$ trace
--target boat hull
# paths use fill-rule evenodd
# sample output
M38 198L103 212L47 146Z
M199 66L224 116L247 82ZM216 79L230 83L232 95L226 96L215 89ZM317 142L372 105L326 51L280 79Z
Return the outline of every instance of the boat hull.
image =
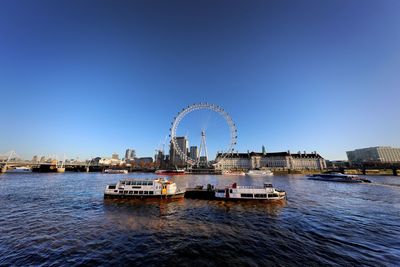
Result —
M258 199L252 198L223 198L217 197L214 199L218 200L229 201L239 202L237 201L250 202L266 202L270 203L275 202L281 202L286 200L286 197L282 197L273 199L262 199L256 198Z
M102 173L109 174L128 174L128 171L126 170L106 170Z
M13 170L7 170L4 172L9 173L30 173L33 171L29 169L29 170L11 169Z
M330 182L348 183L372 183L368 180L347 180L333 179L329 179L317 177L310 177L307 179L312 180L314 180Z
M166 195L141 195L121 194L104 194L104 198L107 199L150 199L148 200L154 199L152 200L159 199L176 199L183 198L185 194L185 192L179 192L181 193Z
M273 173L269 174L268 173L264 174L248 174L247 172L246 176L256 177L269 176L273 176Z
M200 189L190 188L192 189L187 189L185 193L185 198L192 199L213 200L234 201L244 201L249 202L247 201L260 202L277 202L284 201L286 198L286 194L280 196L276 198L246 198L220 197L216 197L215 193L216 192L212 190Z
M156 173L156 175L184 175L187 173L183 172L160 172Z

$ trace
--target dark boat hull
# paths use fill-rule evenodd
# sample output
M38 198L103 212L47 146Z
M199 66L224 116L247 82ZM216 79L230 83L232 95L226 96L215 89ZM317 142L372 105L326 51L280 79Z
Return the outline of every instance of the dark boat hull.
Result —
M346 180L334 179L330 179L315 177L310 177L309 180L315 180L331 182L348 183L371 183L371 181L365 179L361 180Z

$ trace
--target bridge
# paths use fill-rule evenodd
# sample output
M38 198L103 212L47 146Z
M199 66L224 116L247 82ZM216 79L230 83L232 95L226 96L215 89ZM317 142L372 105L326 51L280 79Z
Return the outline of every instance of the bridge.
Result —
M24 160L14 151L10 151L0 155L0 173L3 173L10 169L18 167L29 167L35 171L39 171L43 170L43 171L55 169L60 166L65 167L65 169L70 170L85 171L89 171L89 169L96 170L100 170L103 166L98 165L91 161L82 161L70 162L64 163L66 162L55 160L51 160L51 162L42 162L38 161L36 162L32 161Z
M131 172L155 172L155 166L118 166L103 164L90 160L69 162L66 162L55 160L43 162L37 161L37 162L26 160L21 159L15 151L10 151L0 155L0 173L8 172L6 171L18 167L27 167L31 168L33 172L56 172L58 167L65 168L65 171L86 172L101 172L107 169L112 168L116 168L130 171Z
M372 174L373 171L378 171L378 173L385 171L389 172L394 176L398 176L399 174L400 166L400 162L394 163L369 162L364 162L366 163L354 163L349 167L343 168L334 168L329 170L333 171L337 171L343 173L354 171L358 172L364 175L368 174Z

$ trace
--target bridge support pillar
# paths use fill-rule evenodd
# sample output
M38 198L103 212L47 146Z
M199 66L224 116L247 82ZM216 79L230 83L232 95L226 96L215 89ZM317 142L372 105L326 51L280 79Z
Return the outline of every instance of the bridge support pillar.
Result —
M1 166L0 169L0 173L5 173L7 169L7 167L5 166Z
M392 170L393 172L393 176L398 176L397 172L397 168L394 167Z
M362 170L362 174L365 175L366 175L366 169L364 167Z

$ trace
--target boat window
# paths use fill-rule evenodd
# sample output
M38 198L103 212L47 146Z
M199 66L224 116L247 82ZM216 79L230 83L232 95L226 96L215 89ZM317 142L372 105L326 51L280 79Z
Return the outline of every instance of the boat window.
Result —
M134 191L129 191L129 195L130 193L132 196L133 192Z
M128 191L125 191L122 193L127 194L128 194Z
M128 181L124 184L129 185L132 183Z
M118 190L114 190L115 193L118 193Z
M125 185L125 181L121 181L121 185Z
M143 182L142 181L138 181L137 184L138 185L143 185Z
M254 197L257 198L265 198L268 196L265 194L254 194Z
M274 197L278 197L278 194L268 194L268 196L269 198Z
M132 180L131 185L136 185L136 181L133 181Z
M122 192L124 191L119 191L120 194L124 193Z
M139 194L142 195L143 193L143 191L139 191Z
M139 191L134 191L134 194L138 194Z
M153 182L151 181L147 183L149 184L147 185L153 185Z
M143 191L144 195L147 195L148 193L148 191Z
M232 193L232 189L230 189L230 193Z
M149 195L153 195L155 193L153 191L149 191Z
M141 188L141 186L132 186L132 188Z
M115 185L111 185L107 188L110 189L116 189L116 186Z
M253 198L253 194L241 194L241 197L244 198Z
M223 190L219 189L221 190L217 190L217 193L224 193L226 192L222 189Z

